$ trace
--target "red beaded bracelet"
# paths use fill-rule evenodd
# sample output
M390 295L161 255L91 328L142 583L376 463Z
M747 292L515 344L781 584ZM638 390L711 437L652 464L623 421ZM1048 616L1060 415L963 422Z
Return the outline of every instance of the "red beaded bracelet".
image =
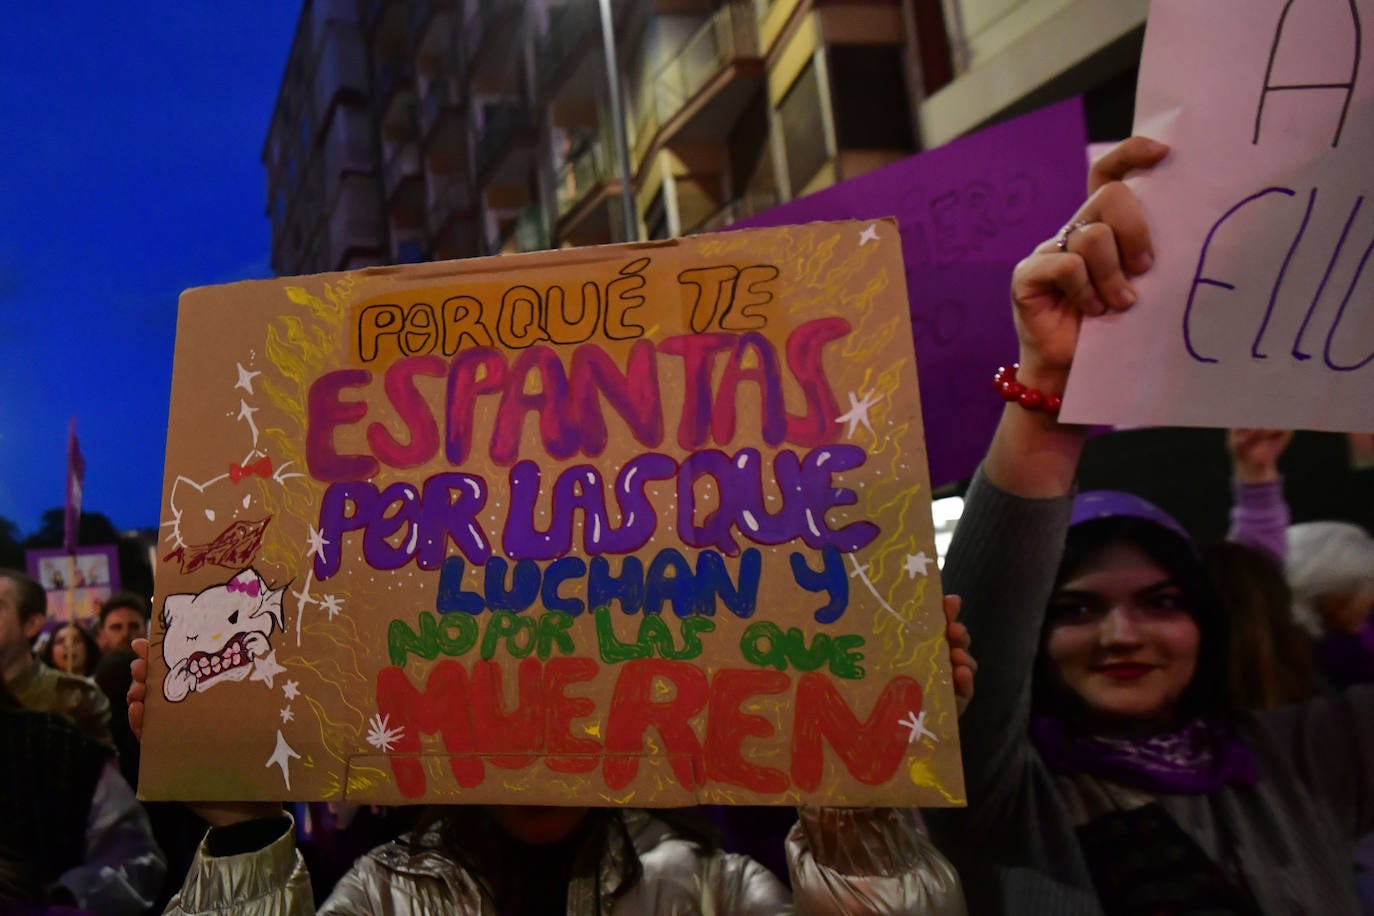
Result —
M994 377L994 389L1005 400L1009 402L1014 401L1020 406L1028 410L1040 410L1052 415L1057 415L1061 407L1062 397L1057 394L1047 394L1036 389L1028 387L1016 380L1016 374L1019 369L1019 363L1014 363L1009 366L1003 366L998 369Z

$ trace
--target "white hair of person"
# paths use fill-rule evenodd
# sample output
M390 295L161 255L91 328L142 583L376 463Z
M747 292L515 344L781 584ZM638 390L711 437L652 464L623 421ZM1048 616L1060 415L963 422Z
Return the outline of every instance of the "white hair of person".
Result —
M1320 617L1315 608L1315 601L1324 596L1340 594L1374 582L1374 538L1360 526L1348 522L1330 521L1298 523L1289 527L1286 534L1287 547L1286 576L1294 597L1294 619L1314 635L1320 635L1323 629Z

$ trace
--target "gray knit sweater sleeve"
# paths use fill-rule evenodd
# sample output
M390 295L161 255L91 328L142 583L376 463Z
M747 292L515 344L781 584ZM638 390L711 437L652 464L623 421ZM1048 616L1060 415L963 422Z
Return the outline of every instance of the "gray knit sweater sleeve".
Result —
M1252 742L1273 742L1271 756L1285 759L1313 799L1333 819L1349 843L1374 831L1374 685L1353 687L1341 693L1253 714L1255 731L1249 737Z
M1059 916L1101 916L1089 872L1079 850L1072 820L1059 798L1051 775L1029 741L1030 687L1043 619L1062 553L1072 502L1071 498L1021 499L992 485L979 470L973 482L943 570L944 590L963 597L961 617L971 633L971 651L979 664L974 698L959 723L968 809L928 809L923 813L932 838L959 868L971 912L1055 913Z
M977 829L1000 829L998 805L1016 788L1007 782L1016 779L1027 763L1030 686L1042 622L1062 553L1072 502L1071 496L1054 499L1023 499L1004 492L991 484L980 470L973 480L943 571L944 589L963 598L961 619L970 630L972 652L979 665L974 699L960 721L960 735L971 818Z

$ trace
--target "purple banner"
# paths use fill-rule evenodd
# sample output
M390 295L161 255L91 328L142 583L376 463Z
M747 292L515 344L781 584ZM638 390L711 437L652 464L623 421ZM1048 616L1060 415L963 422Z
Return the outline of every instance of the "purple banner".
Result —
M1006 292L1013 267L1036 245L1055 233L1083 200L1086 184L1086 132L1080 99L1072 99L970 135L756 215L730 228L770 227L822 220L865 219L894 216L899 220L920 379L922 407L932 486L938 487L969 477L985 452L1003 403L992 392L991 380L998 366L1015 360L1018 350Z

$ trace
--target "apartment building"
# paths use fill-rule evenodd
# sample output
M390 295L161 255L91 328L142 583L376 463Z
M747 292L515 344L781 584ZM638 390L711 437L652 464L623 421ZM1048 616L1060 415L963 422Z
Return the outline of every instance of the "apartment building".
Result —
M857 175L985 124L1100 82L1112 87L1133 76L1145 0L305 0L263 152L276 273L288 274L670 236L714 230L759 210ZM603 42L602 5L612 22L613 58ZM622 102L613 116L612 86Z
M826 4L808 0L608 0L617 55L608 69L598 0L305 0L264 149L275 271L285 274L667 236L713 229L765 207L868 170L918 149L916 117L924 86L948 79L949 57L943 39L918 54L918 16L929 30L941 28L940 0L867 0ZM623 103L619 120L610 113L611 70ZM626 144L630 187L626 183L617 140Z
M272 228L271 264L280 275L386 263L390 255L378 184L380 178L376 128L372 104L373 82L368 65L365 36L353 12L354 2L312 0L303 7L261 157L267 173L267 212Z
M921 101L919 116L924 143L937 146L978 128L1080 93L1084 96L1090 139L1106 141L1127 137L1131 125L1136 79L1149 0L943 0L943 25L953 64L954 78Z

